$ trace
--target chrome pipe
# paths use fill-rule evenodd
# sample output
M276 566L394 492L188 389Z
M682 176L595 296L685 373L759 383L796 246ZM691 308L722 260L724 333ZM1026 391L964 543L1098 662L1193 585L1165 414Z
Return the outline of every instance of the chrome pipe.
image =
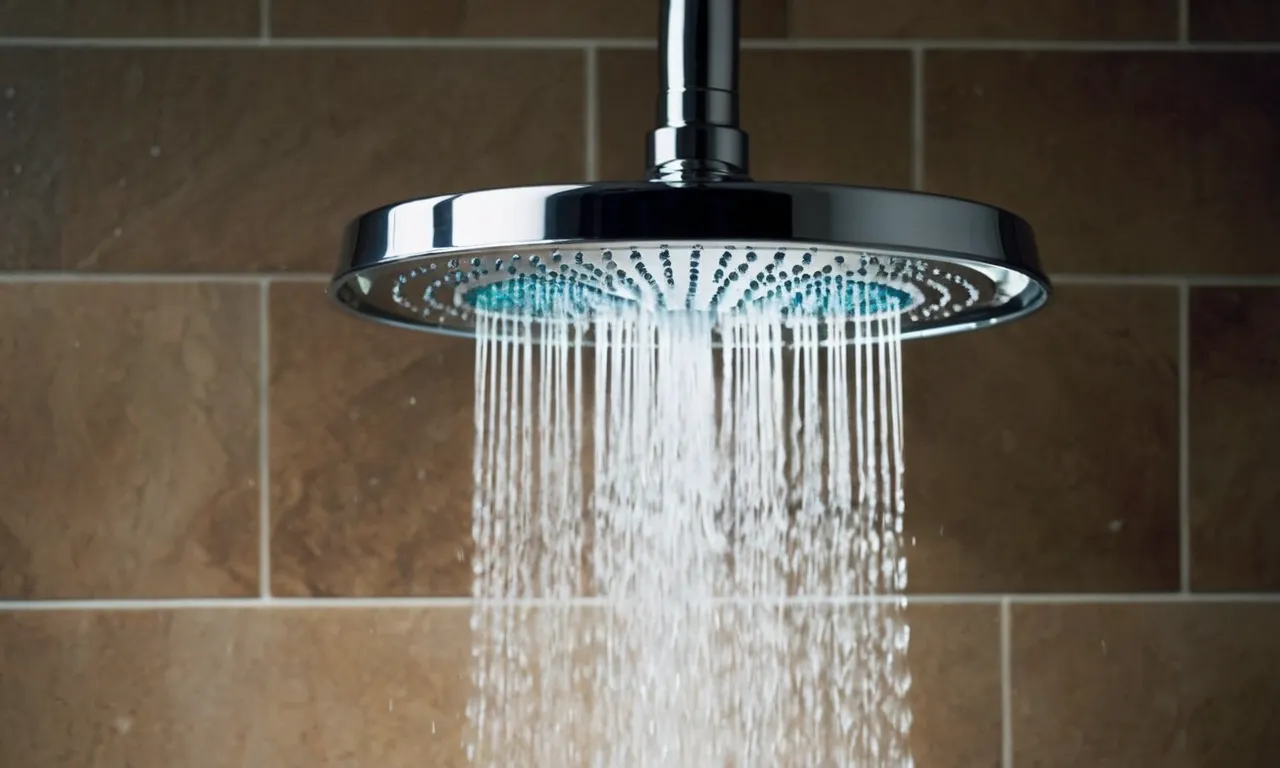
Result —
M739 0L662 0L659 44L660 86L657 108L657 128L649 134L647 157L649 179L667 181L746 180L748 171L748 136L738 126Z

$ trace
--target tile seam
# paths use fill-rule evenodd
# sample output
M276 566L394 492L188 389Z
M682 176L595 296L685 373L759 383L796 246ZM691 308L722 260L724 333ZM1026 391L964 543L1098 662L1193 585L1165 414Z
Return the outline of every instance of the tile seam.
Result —
M585 89L584 118L585 171L587 181L593 182L598 180L599 129L598 58L596 47L587 47L584 52Z
M912 154L911 163L912 189L919 191L924 190L926 153L925 130L925 51L918 47L911 50L911 138Z
M1190 476L1191 472L1190 435L1190 286L1185 283L1179 286L1178 317L1178 442L1179 448L1178 463L1179 565L1181 590L1185 593L1191 592L1192 559L1191 545Z
M1000 602L1000 639L1001 699L1002 740L1002 768L1013 768L1014 764L1012 710L1011 645L1012 620L1010 602L1007 598Z
M330 609L357 608L379 609L496 606L555 607L583 608L626 605L626 602L597 598L499 600L477 600L467 597L277 597L268 600L256 596L221 598L151 598L0 600L0 612L94 610L238 609L245 608ZM923 595L906 597L907 605L978 607L1026 606L1169 605L1280 605L1280 593L1170 593L1143 594L1086 594L1036 595L1025 594L955 595ZM768 605L827 605L835 607L899 601L901 596L882 596L873 598L842 597L830 598L792 598L776 600L723 598L706 602L713 605L733 606Z
M271 24L272 10L272 0L259 0L259 35L261 40L265 43L271 40L272 36Z
M259 407L258 411L259 429L259 595L262 599L271 599L271 558L270 461L270 406L269 393L270 371L270 285L265 282L260 284L259 311Z
M167 38L127 37L0 37L0 48L150 48L173 49L208 48L422 49L512 49L527 50L656 49L656 41L646 38L492 38L296 37L264 36L260 33L252 36ZM742 42L743 50L832 50L865 51L883 50L908 52L916 49L944 51L1113 52L1231 52L1280 53L1280 42L1184 42L1176 40L1127 41L1085 41L903 38L899 39L834 39L749 39Z

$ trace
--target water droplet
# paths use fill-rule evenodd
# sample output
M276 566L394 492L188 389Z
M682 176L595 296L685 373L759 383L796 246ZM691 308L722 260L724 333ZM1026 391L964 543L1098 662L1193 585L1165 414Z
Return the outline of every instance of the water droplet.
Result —
M121 237L123 233L122 228L118 227L113 230L113 236L117 238Z
M150 149L150 156L153 158L158 158L161 154L161 147L158 145L153 145Z
M23 166L20 164L15 164L12 169L13 175L21 175L23 171Z
M12 87L5 88L4 94L5 98L9 100L13 99L16 95L16 89Z

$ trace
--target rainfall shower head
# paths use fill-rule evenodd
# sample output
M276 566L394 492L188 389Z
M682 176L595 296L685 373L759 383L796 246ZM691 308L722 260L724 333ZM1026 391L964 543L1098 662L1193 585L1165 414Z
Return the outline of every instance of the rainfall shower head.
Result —
M534 324L583 320L604 312L639 310L720 313L767 311L834 322L897 314L903 337L925 336L982 327L1025 315L1045 304L1051 286L1039 267L1031 227L1007 211L967 200L915 192L824 184L755 182L747 176L747 137L737 126L738 9L736 0L663 0L659 124L648 141L648 181L523 187L466 192L398 203L369 212L353 222L330 292L345 307L377 321L444 333L473 334L479 315L523 318Z

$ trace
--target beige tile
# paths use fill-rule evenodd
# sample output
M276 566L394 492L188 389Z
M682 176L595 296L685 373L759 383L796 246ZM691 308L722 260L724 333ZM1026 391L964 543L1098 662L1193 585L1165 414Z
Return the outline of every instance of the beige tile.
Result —
M1280 591L1280 524L1275 513L1280 509L1280 480L1277 476L1276 434L1280 434L1280 413L1275 400L1280 388L1280 288L1196 288L1190 295L1190 383L1191 535L1192 587L1198 590Z
M1170 272L1244 273L1274 271L1274 244L1280 236L1280 201L1273 170L1280 159L1280 102L1273 97L1280 85L1280 56L1249 54L942 52L926 56L926 180L929 190L976 198L1011 208L1034 225L1048 270L1119 273Z
M741 85L741 124L750 136L751 175L758 180L823 181L888 186L910 186L910 58L903 52L773 51L748 50L742 56ZM606 180L643 178L646 134L655 126L658 79L657 54L646 51L606 51L599 53L600 173Z
M259 33L259 0L74 0L0 0L0 34L7 36L70 37L232 37L255 36Z
M58 210L62 175L62 153L59 139L60 113L57 85L56 53L47 51L8 50L0 53L0 233L0 266L22 269L56 260L60 245L60 218Z
M1176 7L1166 0L1130 0L1113 3L1083 3L1076 0L900 0L893 2L878 0L791 0L791 34L796 37L835 37L868 38L879 37L1079 40L1174 39L1177 31Z
M6 765L128 765L139 768L271 765L285 768L320 765L463 766L467 700L471 693L469 611L463 607L420 610L301 609L185 610L166 612L19 613L0 616L0 667L6 670L0 692L0 759ZM910 609L914 757L920 765L969 767L998 764L1000 734L998 628L993 607L922 606ZM591 630L591 611L564 615L570 632ZM512 765L528 765L527 758L511 754Z
M322 284L275 284L271 291L271 371L272 562L274 591L288 595L467 595L471 589L470 560L474 375L474 341L389 328L347 316L325 297Z
M17 264L48 269L159 271L329 270L333 266L346 222L361 211L396 200L476 187L572 180L583 173L583 61L580 52L478 51L84 50L60 54L62 167L60 180L63 234L60 253L19 254Z
M911 744L915 765L942 768L973 768L1000 765L1001 741L999 631L998 609L993 606L934 606L910 606L907 616L911 631L910 668L912 683L910 699L913 716Z
M523 0L517 4L504 0L375 0L357 6L345 0L273 0L273 33L288 36L448 37L591 37L595 38L654 37L658 32L659 4L632 0ZM786 35L787 0L744 0L741 19L743 36L773 37Z
M257 287L228 285L13 284L0 288L0 456L0 485L7 489L0 507L0 596L7 598L138 597L239 595L257 593L258 348Z
M1189 33L1192 41L1238 41L1251 42L1280 41L1280 5L1270 0L1189 0Z
M15 766L125 766L150 768L272 765L282 768L352 765L462 767L465 763L461 739L468 690L469 632L467 611L444 609L431 612L266 610L111 613L23 613L0 616L0 668L5 669L0 704L0 763Z
M906 523L911 587L914 592L1103 592L1177 589L1178 583L1177 301L1175 288L1060 287L1046 310L1008 326L910 343L904 349Z
M1012 618L1012 669L1015 763L1019 766L1121 768L1137 766L1262 768L1274 765L1280 746L1275 714L1280 708L1280 652L1274 639L1280 631L1280 607L1268 604L1247 605L1140 605L1015 607Z

